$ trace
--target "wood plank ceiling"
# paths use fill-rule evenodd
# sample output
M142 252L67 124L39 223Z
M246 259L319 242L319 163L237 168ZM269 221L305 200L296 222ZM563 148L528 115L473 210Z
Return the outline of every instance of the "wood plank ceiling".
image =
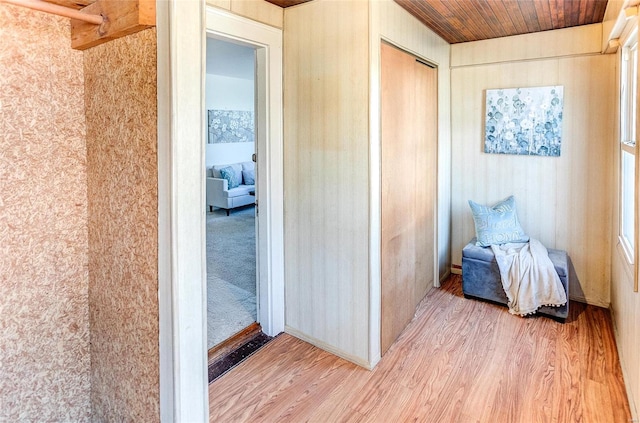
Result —
M451 44L550 30L602 22L608 0L411 0L394 0L419 20Z
M393 0L445 40L452 44L557 29L602 22L608 0ZM44 0L52 3L80 9L94 2L96 0ZM301 4L311 0L266 0L283 8Z
M394 0L416 18L451 44L557 29L602 22L608 0ZM266 0L281 7L288 7L303 3L309 0Z

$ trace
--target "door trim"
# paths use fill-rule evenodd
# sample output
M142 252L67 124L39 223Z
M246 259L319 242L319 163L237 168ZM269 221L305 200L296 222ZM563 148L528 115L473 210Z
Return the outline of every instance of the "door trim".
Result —
M274 336L284 331L284 286L283 191L282 60L282 31L278 29L208 6L206 10L206 31L208 36L236 42L256 48L256 118L257 184L256 197L258 205L257 226L258 254L257 317L264 333L270 336Z
M157 21L158 163L158 285L160 418L164 422L182 421L199 422L208 421L208 405L206 343L206 283L206 248L203 228L205 224L204 191L204 145L202 141L204 122L204 7L204 3L171 0L157 3Z
M159 224L158 261L160 421L208 421L208 402L206 328L206 297L205 164L204 146L205 124L204 96L206 27L215 28L215 32L258 46L266 71L264 94L268 107L263 112L266 117L263 130L266 146L258 164L265 173L259 177L264 185L259 195L260 213L266 214L266 223L260 226L261 236L270 246L260 265L260 272L266 272L269 284L260 290L261 322L268 335L284 331L283 160L282 109L282 31L211 7L205 7L204 2L169 1L157 3L158 141L158 220Z

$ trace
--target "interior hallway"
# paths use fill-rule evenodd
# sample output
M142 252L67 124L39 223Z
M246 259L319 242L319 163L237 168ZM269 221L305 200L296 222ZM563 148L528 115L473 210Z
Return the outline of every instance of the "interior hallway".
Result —
M453 275L443 284L441 289L431 289L419 307L415 318L373 371L366 370L284 333L243 363L210 385L210 422L304 422L404 422L408 421L431 422L628 422L631 417L620 368L609 311L605 309L572 302L569 317L564 325L543 317L521 318L510 315L505 307L463 298L460 276Z

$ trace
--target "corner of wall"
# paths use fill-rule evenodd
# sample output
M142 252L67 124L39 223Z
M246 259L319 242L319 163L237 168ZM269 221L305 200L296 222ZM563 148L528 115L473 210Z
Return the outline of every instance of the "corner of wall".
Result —
M89 303L91 338L91 399L93 420L159 421L158 260L158 201L157 136L156 29L152 28L92 48L84 52L85 73L87 140L89 233Z

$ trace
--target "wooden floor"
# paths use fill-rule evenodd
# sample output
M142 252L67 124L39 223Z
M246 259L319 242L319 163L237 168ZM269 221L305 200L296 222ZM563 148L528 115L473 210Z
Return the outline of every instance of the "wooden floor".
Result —
M453 276L439 289L432 289L419 307L416 317L373 371L368 371L285 334L280 336L246 361L210 385L210 422L493 422L568 422L627 422L631 419L608 310L572 302L569 319L564 325L543 317L523 318L510 315L506 308L462 297L460 276Z

